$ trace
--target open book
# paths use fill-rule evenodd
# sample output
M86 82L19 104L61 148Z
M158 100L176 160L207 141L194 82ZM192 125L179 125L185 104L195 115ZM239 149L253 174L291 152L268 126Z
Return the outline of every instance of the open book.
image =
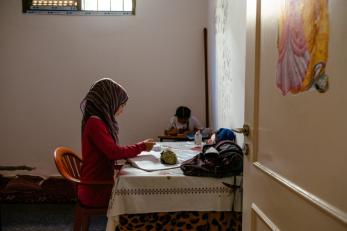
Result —
M132 158L128 159L128 160L132 166L141 169L145 171L153 171L169 169L176 168L180 167L180 165L183 161L178 158L177 163L177 164L172 165L162 164L160 161L160 153L158 152L142 152L139 156Z
M182 162L191 158L201 152L202 146L197 146L192 142L162 142L158 144L157 151L151 150L153 151L147 152L145 151L136 157L128 159L128 162L134 167L141 169L145 171L154 171L170 169L175 168L179 168ZM170 149L176 154L177 158L177 164L173 165L162 164L160 161L160 152L165 149Z

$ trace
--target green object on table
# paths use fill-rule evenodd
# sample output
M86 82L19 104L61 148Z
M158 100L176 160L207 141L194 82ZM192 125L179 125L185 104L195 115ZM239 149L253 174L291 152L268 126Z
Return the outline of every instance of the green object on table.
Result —
M160 159L161 163L166 164L173 165L177 163L177 157L175 153L173 151L169 150L165 150L161 152L161 154Z

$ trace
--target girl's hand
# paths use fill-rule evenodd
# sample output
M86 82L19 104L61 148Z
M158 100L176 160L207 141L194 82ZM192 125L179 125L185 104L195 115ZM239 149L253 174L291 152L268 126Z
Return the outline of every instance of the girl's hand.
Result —
M147 139L143 141L146 147L146 151L151 151L153 147L156 143L155 143L154 139Z

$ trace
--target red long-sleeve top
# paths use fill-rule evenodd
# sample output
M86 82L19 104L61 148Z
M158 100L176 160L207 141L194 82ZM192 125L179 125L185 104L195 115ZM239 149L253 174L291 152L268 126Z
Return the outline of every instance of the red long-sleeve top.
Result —
M108 180L112 181L114 176L114 160L134 157L146 150L145 144L143 142L127 146L119 146L112 137L103 121L99 117L92 116L87 121L82 134L82 157L81 180L92 180L103 181ZM109 201L112 189L112 185L100 185L96 186L86 185L78 185L78 198L81 203L88 206L101 207L107 206Z

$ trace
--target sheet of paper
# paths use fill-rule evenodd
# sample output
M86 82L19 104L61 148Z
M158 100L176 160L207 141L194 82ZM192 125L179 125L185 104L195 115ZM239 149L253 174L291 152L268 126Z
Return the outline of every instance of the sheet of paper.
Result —
M172 165L162 164L160 161L160 152L155 151L147 152L143 152L139 155L136 157L128 159L128 160L131 164L133 166L146 171L153 171L169 169L176 168L180 167L180 164L184 161L189 159L193 157L200 152L196 151L188 149L189 150L175 149L171 148L171 149L176 155L178 160L178 164ZM164 147L163 149L164 149L168 147Z
M177 168L180 166L181 162L182 161L178 160L178 163L174 165L170 165L162 164L160 161L160 154L159 152L159 156L154 152L144 152L139 155L139 156L132 158L128 159L132 166L133 166L146 171L152 171L163 170L168 169Z

